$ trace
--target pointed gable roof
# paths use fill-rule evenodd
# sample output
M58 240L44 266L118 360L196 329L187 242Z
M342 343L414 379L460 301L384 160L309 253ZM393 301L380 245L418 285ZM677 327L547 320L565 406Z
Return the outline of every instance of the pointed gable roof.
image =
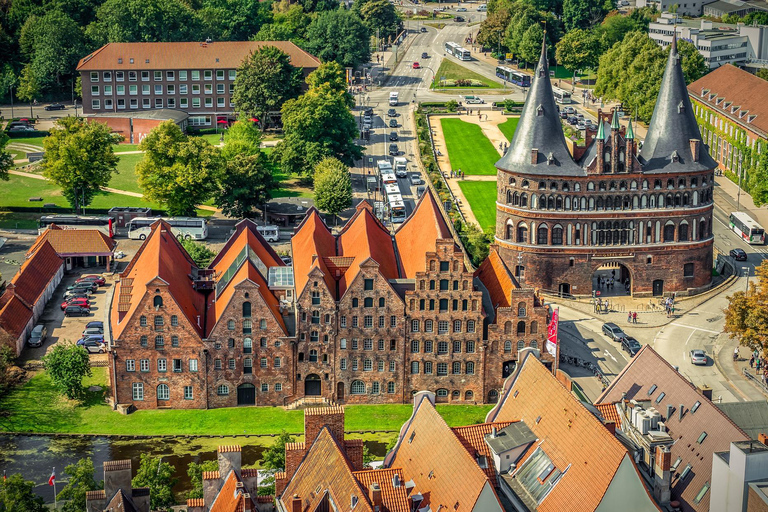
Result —
M512 424L512 422L504 421L506 422L486 423L457 427L452 429L456 436L470 455L474 458L478 456L485 456L487 463L484 471L489 480L498 488L498 482L496 478L496 471L490 449L485 440L485 436L491 433L495 426L498 431Z
M363 488L368 491L373 483L378 483L381 491L383 508L381 512L411 512L411 502L408 496L404 481L406 481L401 468L389 468L385 469L375 469L359 471L355 471L353 474ZM393 481L397 478L399 484L396 488Z
M511 307L511 294L513 290L519 288L519 285L509 271L495 247L492 247L487 258L482 262L480 266L475 272L475 277L479 278L489 293L494 309L498 307Z
M320 217L316 208L311 206L291 240L296 295L301 295L309 279L309 274L313 268L318 268L323 272L325 281L332 296L336 299L336 284L333 276L328 269L324 261L324 257L331 257L336 255L335 247L336 241L333 235Z
M698 162L692 158L690 139L701 140L701 134L694 115L677 50L676 35L673 35L670 51L654 110L639 157L645 172L693 172L713 169L718 166L706 150L700 150ZM679 159L673 161L672 154L676 151Z
M413 212L399 228L395 234L395 238L403 272L403 278L414 279L417 272L422 272L426 270L426 253L436 251L437 239L453 239L452 234L432 192L431 188L427 188L419 200Z
M37 245L35 251L24 261L16 274L11 281L15 286L14 290L16 294L32 308L44 292L63 264L63 260L58 255L50 242L42 237L42 243Z
M137 512L137 509L131 497L127 496L122 489L118 489L104 509L104 510L109 511L132 512Z
M218 270L217 272L226 270L234 259L242 250L245 245L247 245L254 250L259 258L267 267L278 266L283 266L284 264L279 256L270 245L257 230L257 226L251 219L243 219L236 224L235 231L227 241L225 245L212 261L208 267Z
M523 174L574 176L585 176L586 172L574 162L566 145L561 123L557 110L550 81L545 37L542 46L542 50L519 122L507 152L496 164L497 169ZM536 162L532 162L532 152L535 148L537 152Z
M240 480L234 470L231 469L224 482L215 499L211 505L210 512L242 512L246 510L252 510L256 507L246 507L245 500L250 498L246 498L242 487L237 487Z

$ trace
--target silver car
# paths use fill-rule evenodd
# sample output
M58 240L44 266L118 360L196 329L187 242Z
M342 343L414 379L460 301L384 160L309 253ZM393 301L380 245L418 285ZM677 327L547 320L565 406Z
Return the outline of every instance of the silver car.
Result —
M38 347L42 346L44 342L47 337L47 328L42 324L37 324L33 329L31 333L27 344L31 347Z
M695 349L690 351L691 363L695 365L706 365L708 361L708 358L704 350L699 349Z

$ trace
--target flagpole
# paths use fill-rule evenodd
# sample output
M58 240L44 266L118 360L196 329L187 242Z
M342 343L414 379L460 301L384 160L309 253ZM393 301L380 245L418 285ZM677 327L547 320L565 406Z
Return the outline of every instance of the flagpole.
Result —
M56 482L55 477L53 481L54 495L54 510L57 510L57 497L56 486Z

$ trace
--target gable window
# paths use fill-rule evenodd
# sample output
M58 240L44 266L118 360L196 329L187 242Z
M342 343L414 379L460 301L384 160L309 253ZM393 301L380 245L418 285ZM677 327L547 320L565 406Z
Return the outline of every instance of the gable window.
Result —
M243 321L243 334L251 334L252 330L252 323L250 319L246 319L244 320Z
M251 316L251 303L249 302L244 302L242 305L242 316L245 318L250 318Z

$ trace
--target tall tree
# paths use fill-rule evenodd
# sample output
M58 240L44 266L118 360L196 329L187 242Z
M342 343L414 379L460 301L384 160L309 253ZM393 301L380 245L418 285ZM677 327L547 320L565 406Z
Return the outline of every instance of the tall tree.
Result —
M322 64L306 78L306 83L309 85L310 89L317 90L324 88L331 92L339 94L346 95L350 108L354 105L354 99L347 91L346 73L344 68L336 62L331 61Z
M107 125L96 122L85 122L82 118L66 117L58 120L50 132L50 136L44 139L45 156L42 162L43 175L61 188L64 196L73 207L84 207L90 204L95 196L101 192L101 188L108 186L112 176L117 170L118 157L114 154L113 145L121 140L121 136L112 133Z
M203 488L203 472L210 471L218 471L218 460L208 460L200 463L190 462L187 468L187 473L190 480L191 488L186 495L186 499L202 498L204 497Z
M282 0L272 4L272 22L262 26L258 33L252 39L260 41L274 41L289 40L303 47L306 43L305 38L306 31L313 18L309 14L305 13L303 7L299 4L291 4L286 0Z
M35 482L24 480L20 474L14 474L6 479L0 480L0 512L45 512L47 509L44 504L44 499L34 493Z
M9 63L5 63L0 74L0 98L3 98L6 102L10 103L10 96L13 88L17 87L18 80L13 68Z
M255 209L264 208L264 204L272 197L272 191L276 188L277 183L268 164L266 156L260 152L256 154L250 155L239 154L227 161L226 171L221 179L221 187L216 196L216 205L220 207L225 215L236 218L252 217L256 215Z
M563 0L563 12L562 16L565 28L568 31L578 28L587 29L599 24L605 18L606 14L615 8L615 0Z
M499 50L500 48L503 54L507 49L505 37L506 30L510 23L511 19L511 14L509 9L498 9L494 12L489 14L481 24L477 37L477 42L483 46Z
M544 34L544 30L540 25L536 24L529 27L525 32L520 42L518 49L518 53L520 58L527 63L536 63L540 57L542 49L542 41Z
M173 477L174 469L168 462L162 462L162 458L156 458L147 453L142 453L140 459L140 464L136 475L132 481L133 487L148 487L150 490L150 506L151 510L168 511L176 502L173 492L173 488L179 480Z
M306 36L307 40L307 50L320 58L324 62L335 61L346 67L357 67L370 60L370 32L359 16L351 10L340 9L320 13L308 27Z
M16 94L19 99L30 103L30 117L34 117L32 112L32 103L40 96L41 88L40 83L32 67L28 63L22 70Z
M335 158L330 157L322 159L314 168L314 191L315 195L314 202L316 207L322 211L329 213L335 217L340 213L352 205L352 196L351 179L349 170L342 162Z
M202 242L197 242L191 239L185 239L180 242L191 258L199 268L204 268L208 266L217 254L212 251Z
M241 119L255 116L259 121L263 130L267 127L269 112L279 111L285 101L298 96L301 88L301 71L290 64L290 56L274 46L265 46L250 54L238 69L233 96L233 100Z
M578 69L596 69L598 64L601 48L600 42L597 36L594 32L580 29L574 29L567 33L556 45L556 56L558 63L564 66L569 70L574 71Z
M272 20L271 7L271 2L255 0L202 0L202 6L195 14L206 35L217 40L238 41L248 40L261 29L264 25Z
M616 11L610 12L599 26L593 29L600 40L603 50L609 49L616 43L622 40L629 32L636 31L647 32L651 16L651 8L633 9L629 15L624 15Z
M248 120L234 122L226 131L224 137L224 145L221 149L222 157L228 160L233 158L238 155L249 156L261 153L260 146L263 138L261 133L257 126L252 122Z
M161 124L150 132L140 144L139 149L144 152L144 158L135 166L138 182L147 200L163 204L171 215L194 215L196 206L210 199L217 190L224 163L219 150L200 137L187 137L173 121L169 120Z
M764 356L768 356L768 261L764 260L755 270L758 279L756 283L752 283L748 294L743 291L739 291L728 297L729 304L725 311L725 321L724 332L728 333L737 338L739 344L758 351Z
M0 132L0 180L7 181L10 179L8 171L13 168L14 165L12 156L6 149L7 144L9 143L10 139L5 132Z
M65 486L57 495L57 499L64 502L60 507L63 512L80 512L86 509L86 492L101 489L103 488L103 482L97 482L94 478L94 465L91 458L82 458L77 463L66 466L65 473L69 478Z
M92 375L89 355L84 348L73 344L67 344L57 343L42 359L46 370L56 388L70 400L79 400L85 396L85 390L82 384L82 378Z
M107 0L97 9L96 20L87 27L86 32L90 39L97 45L115 42L191 41L200 39L200 25L192 8L181 0L154 0L149 3L144 0Z
M684 40L678 40L677 45L678 53L681 59L681 66L687 83L689 84L697 80L709 72L709 68L704 58L694 44Z
M379 37L387 41L393 41L401 29L402 23L399 15L393 3L388 0L355 0L352 10L358 13L373 35L377 34L377 29Z
M285 470L285 448L286 444L295 442L295 438L283 429L270 448L264 451L260 463L263 468L269 473L259 485L259 495L274 495L274 472Z
M768 157L765 155L761 155L758 159L757 167L749 173L749 179L747 186L750 194L756 207L760 207L768 203Z

